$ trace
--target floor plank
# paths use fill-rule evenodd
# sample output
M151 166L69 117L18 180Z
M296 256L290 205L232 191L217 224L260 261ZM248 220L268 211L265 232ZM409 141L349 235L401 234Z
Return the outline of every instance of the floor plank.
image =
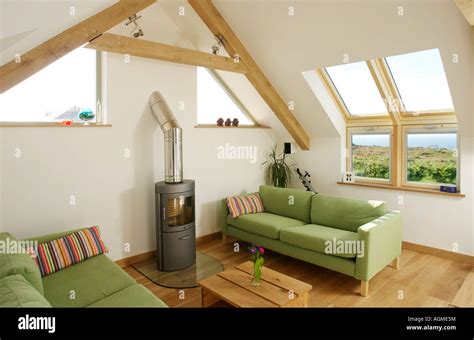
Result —
M360 296L360 281L348 276L289 257L270 251L265 252L265 266L312 285L313 289L309 293L308 301L310 307L445 307L449 306L466 307L474 307L474 267L464 263L403 249L400 260L400 269L395 269L388 266L370 280L369 293L367 297ZM138 282L142 284L171 307L201 307L201 288L173 289L158 286L131 267L125 267L125 271ZM221 261L225 268L232 268L250 259L245 242L241 242L239 251L234 253L234 241L224 244L219 240L212 240L199 246L198 250ZM212 306L218 308L231 306L224 302L219 302Z

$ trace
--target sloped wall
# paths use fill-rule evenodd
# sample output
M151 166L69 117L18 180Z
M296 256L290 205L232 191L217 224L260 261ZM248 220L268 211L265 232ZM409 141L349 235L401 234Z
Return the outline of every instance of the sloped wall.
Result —
M155 249L154 183L163 179L163 136L148 106L148 100L152 91L158 90L162 92L183 128L184 156L184 177L196 180L196 220L198 237L220 230L217 219L221 199L228 195L256 189L263 181L263 173L260 167L263 153L270 149L276 139L271 130L255 129L232 130L196 129L196 69L192 67L132 57L129 63L125 63L122 55L108 54L104 61L108 117L112 127L100 128L0 128L3 163L0 170L4 229L20 237L26 237L91 225L99 224L114 260ZM185 44L172 24L159 16L156 7L152 6L147 11L147 19L155 24L144 27L148 39ZM256 147L257 159L218 159L218 147L227 145ZM127 35L130 28L120 27L115 30ZM20 158L15 158L14 151L20 147L22 154ZM124 250L126 243L130 244L130 253Z

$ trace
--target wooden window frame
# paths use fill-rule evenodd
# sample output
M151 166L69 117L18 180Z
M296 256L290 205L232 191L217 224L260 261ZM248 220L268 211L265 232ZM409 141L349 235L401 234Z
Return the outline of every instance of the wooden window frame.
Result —
M346 167L347 171L353 172L352 135L373 135L377 134L384 135L389 135L390 145L389 143L390 152L389 179L384 179L364 177L355 176L355 181L359 183L370 183L382 185L392 185L394 180L392 172L393 168L393 149L392 151L394 145L393 140L393 130L391 126L366 126L362 127L346 127L346 152L347 156L346 161Z
M245 106L216 71L212 69L203 67L210 75L228 96L236 106L237 106L244 116L253 123L249 125L239 125L239 127L252 127L259 128L261 127L253 116ZM195 128L196 127L210 127L215 125L207 123L208 124L196 124Z
M391 130L391 148L390 181L382 183L382 180L356 177L355 184L361 186L387 188L447 195L458 197L465 197L460 192L460 142L456 113L449 110L434 110L419 112L407 112L405 108L396 84L385 58L379 58L366 61L372 76L383 99L387 106L388 115L370 115L359 116L351 115L325 68L318 68L316 72L339 111L346 125L346 171L352 171L352 148L351 143L353 130L362 130L369 128ZM456 184L458 193L450 194L439 191L439 184L428 185L420 183L407 182L406 178L407 168L406 159L407 146L406 131L426 128L433 125L438 129L455 129L457 134L457 147L458 151Z
M402 177L402 186L407 187L415 187L433 189L439 190L441 183L420 183L408 181L408 135L410 132L415 133L456 133L457 156L456 159L456 186L459 191L460 175L460 151L458 128L458 124L439 124L437 125L407 125L402 127L403 142L402 155L402 169L401 173Z
M103 72L102 63L103 57L101 51L96 51L95 54L95 103L95 110L94 112L97 116L97 104L99 101L101 106L102 112L102 117L106 117L106 106L103 102ZM70 127L68 126L62 125L60 121L4 121L0 120L0 127L52 127ZM110 126L107 122L103 120L102 122L98 123L96 121L88 122L74 121L74 126L95 126L99 125ZM60 59L57 59L50 64L52 64ZM77 47L80 48L85 48L83 47Z

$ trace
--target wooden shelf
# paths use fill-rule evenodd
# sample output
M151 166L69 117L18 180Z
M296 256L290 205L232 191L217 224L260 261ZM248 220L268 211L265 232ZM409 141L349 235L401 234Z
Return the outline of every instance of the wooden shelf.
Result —
M206 128L225 129L270 129L270 127L257 125L240 125L236 127L232 126L219 126L212 124L200 124L193 126L196 128Z
M461 193L452 193L442 192L438 190L434 189L414 187L404 186L397 187L395 186L383 184L363 183L352 183L336 182L340 185L353 186L361 187L378 188L394 190L403 191L416 192L446 196L461 198L466 196Z
M69 126L64 125L60 122L0 122L0 128L9 127L49 127L72 128L87 128L112 127L112 124L99 124L91 123L87 124L81 123L74 123Z

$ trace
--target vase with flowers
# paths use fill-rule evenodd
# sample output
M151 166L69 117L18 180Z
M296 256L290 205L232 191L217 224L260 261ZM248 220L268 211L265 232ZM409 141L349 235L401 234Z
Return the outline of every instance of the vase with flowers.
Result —
M252 256L253 266L252 285L256 286L260 285L261 278L262 274L262 270L264 262L263 253L264 255L264 248L254 244L250 244L249 247L249 251Z

